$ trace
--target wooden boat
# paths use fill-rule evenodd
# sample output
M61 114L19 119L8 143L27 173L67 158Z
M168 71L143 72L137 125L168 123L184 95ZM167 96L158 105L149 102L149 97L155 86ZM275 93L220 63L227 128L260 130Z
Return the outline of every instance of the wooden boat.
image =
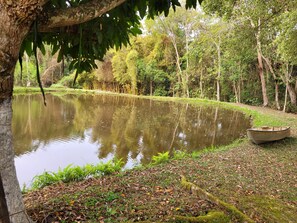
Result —
M247 129L247 134L250 140L256 144L258 144L275 141L283 139L290 136L290 127L271 127L263 126L263 127Z

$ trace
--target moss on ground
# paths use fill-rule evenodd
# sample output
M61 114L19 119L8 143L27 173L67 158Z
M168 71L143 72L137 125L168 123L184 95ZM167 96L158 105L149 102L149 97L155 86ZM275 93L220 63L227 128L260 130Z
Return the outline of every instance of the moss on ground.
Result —
M280 199L273 197L257 195L251 195L253 196L248 196L243 198L243 205L245 209L250 211L253 215L261 215L261 218L262 216L264 222L279 223L283 223L294 222L294 219L296 219L296 207L292 204L285 203Z
M175 216L174 219L175 219L174 222L179 223L230 223L231 221L229 217L223 212L217 211L210 211L210 212L203 216L194 217L182 216Z

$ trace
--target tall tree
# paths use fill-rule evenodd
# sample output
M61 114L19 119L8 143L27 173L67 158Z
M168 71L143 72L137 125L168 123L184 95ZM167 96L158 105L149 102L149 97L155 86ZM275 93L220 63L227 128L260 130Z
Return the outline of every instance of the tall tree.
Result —
M297 1L293 1L289 3L291 4L286 4L286 9L279 18L279 27L276 39L275 38L276 52L278 65L282 63L281 75L280 75L283 81L286 85L286 92L288 92L290 97L290 101L292 105L297 106L297 83L296 72L297 71L293 72L293 68L297 65L297 58L295 50L297 46L296 36L297 30L296 32L297 12L296 8L297 4Z
M140 21L139 15L143 18L147 13L151 16L157 15L163 12L167 15L171 6L175 8L181 4L177 1L154 1L140 0L136 1L114 0L29 0L18 0L14 1L8 0L0 0L0 113L0 176L5 196L0 196L0 204L6 203L11 222L20 222L25 223L30 221L26 214L17 180L13 161L14 157L12 142L11 124L12 110L13 74L15 66L20 54L25 51L29 54L34 53L37 58L37 47L44 51L43 43L45 42L53 46L53 54L59 50L58 61L62 60L63 56L72 56L71 68L75 68L79 72L85 70L89 71L96 66L95 59L101 59L109 48L115 45L118 47L129 42L129 34L136 34L140 33L139 27ZM187 0L187 7L196 6L196 1ZM0 220L2 222L7 222L7 218L3 215ZM38 30L42 32L38 34Z
M131 90L133 94L137 94L137 66L138 52L135 50L131 50L128 54L126 58L127 72L128 76L130 77L131 83Z
M217 56L215 60L216 60L216 71L217 75L216 80L216 97L217 101L221 101L221 85L222 63L222 42L223 36L226 36L228 31L228 25L221 20L217 18L209 18L205 17L205 22L201 25L202 27L201 32L202 30L200 37L201 41L205 41L210 42L214 45Z
M267 106L269 102L267 91L267 85L264 73L263 49L263 45L268 43L265 41L269 41L269 35L271 32L269 24L273 18L277 16L285 8L284 6L289 2L285 0L285 4L281 3L277 0L269 1L251 0L253 1L235 0L228 0L223 2L214 0L207 0L204 5L205 9L209 12L213 13L217 13L228 18L234 22L236 21L236 25L240 26L244 26L246 29L251 31L251 33L254 37L254 46L256 53L258 63L257 67L258 69L258 73L261 85L262 92L263 106Z
M189 44L197 35L195 28L199 22L198 17L198 12L194 9L186 13L184 9L179 9L174 13L170 14L168 17L160 16L156 22L157 30L164 35L169 39L174 49L175 55L176 72L178 89L177 90L177 96L181 89L183 97L190 97L189 88L189 83L190 79L188 70L189 66L189 57L188 59L189 51Z

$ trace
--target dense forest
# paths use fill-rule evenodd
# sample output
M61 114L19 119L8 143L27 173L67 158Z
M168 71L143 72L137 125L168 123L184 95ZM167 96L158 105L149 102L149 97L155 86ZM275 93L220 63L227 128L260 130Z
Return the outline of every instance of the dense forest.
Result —
M46 47L43 53L39 52L38 57L44 86L62 86L101 90L133 94L147 95L204 98L232 102L269 106L279 110L297 112L296 100L297 88L297 57L295 50L297 43L296 35L297 31L297 9L295 1L264 1L254 0L235 5L230 1L204 1L201 8L187 10L181 7L169 13L168 17L161 15L153 19L144 19L140 25L143 34L130 38L130 45L108 51L103 61L97 61L97 68L91 72L85 72L80 74L74 86L73 82L76 71L71 70L71 58L59 57L59 51L52 57L50 47ZM23 61L23 70L22 75L18 66L15 75L15 84L23 86L37 86L34 58L25 54Z

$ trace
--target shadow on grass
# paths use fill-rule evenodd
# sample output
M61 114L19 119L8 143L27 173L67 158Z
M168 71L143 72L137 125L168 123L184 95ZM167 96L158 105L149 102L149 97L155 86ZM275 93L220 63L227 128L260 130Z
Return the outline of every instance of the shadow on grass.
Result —
M295 137L289 137L278 141L270 142L257 145L259 147L264 149L268 149L272 150L286 148L289 146L293 146L293 145L297 146L297 138Z

